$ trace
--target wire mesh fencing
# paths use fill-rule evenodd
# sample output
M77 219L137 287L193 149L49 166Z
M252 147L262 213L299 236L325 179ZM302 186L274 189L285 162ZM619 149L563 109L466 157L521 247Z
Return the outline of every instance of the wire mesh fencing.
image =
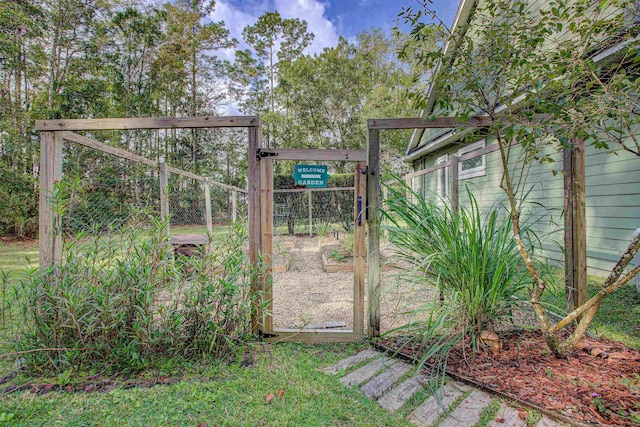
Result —
M69 143L63 146L63 176L58 187L57 196L61 217L62 233L66 236L75 235L79 233L102 233L109 229L122 227L135 218L158 216L160 211L159 198L159 180L157 168L108 155L89 148Z
M354 188L324 188L322 189L297 189L275 190L273 195L274 229L275 234L325 234L341 230L350 232L352 228L354 209Z
M66 140L62 145L62 177L52 194L58 213L63 236L70 237L79 234L100 234L132 224L137 226L150 225L153 219L161 219L164 205L171 233L205 234L216 226L227 225L236 220L247 221L247 192L240 188L219 183L209 178L167 165L166 188L161 189L163 162L139 155L135 151L141 144L133 141L153 140L151 132L136 131L132 137L131 133L110 131L94 134L81 135L85 142L90 140L89 146ZM166 194L166 202L161 198Z

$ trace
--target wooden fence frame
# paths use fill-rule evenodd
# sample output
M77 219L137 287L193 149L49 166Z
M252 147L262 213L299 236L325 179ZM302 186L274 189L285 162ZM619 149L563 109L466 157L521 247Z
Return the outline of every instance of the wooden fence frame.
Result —
M168 173L173 173L201 181L205 184L205 199L211 199L207 195L211 185L229 189L237 198L237 192L248 192L243 189L214 181L204 177L135 154L122 149L98 142L74 132L79 131L128 130L151 129L241 128L248 128L249 163L255 162L255 150L251 151L251 147L259 148L260 128L260 120L258 116L236 116L220 117L204 116L202 117L167 118L121 118L54 120L36 120L35 130L40 132L40 178L39 201L39 252L40 266L44 268L61 263L61 251L62 241L60 225L60 218L56 217L50 198L56 184L62 177L62 146L65 139L103 152L160 169L161 192L164 193L168 180ZM259 199L248 197L249 210L250 260L254 266L258 266L259 252L259 218L255 217L259 210ZM164 218L169 213L166 197L161 204L161 214ZM259 278L252 278L252 289L257 295L260 282ZM252 325L257 325L257 317L256 313L252 317ZM232 200L232 207L235 212L238 200ZM260 307L260 301L254 301L254 307Z
M586 273L587 269L586 256L586 219L585 196L585 153L583 140L575 140L570 146L563 149L564 200L565 206L564 228L566 297L569 309L582 305L587 299ZM487 117L472 117L466 120L450 117L438 117L434 119L411 118L393 119L370 119L367 123L369 141L375 141L375 145L379 146L379 130L423 129L430 128L479 128L491 125L493 121ZM429 168L404 175L406 181L451 166L452 168L452 209L458 210L458 164L463 161L499 150L497 144L458 156L454 156L449 160ZM376 337L380 335L380 276L379 263L369 263L368 276L369 306L369 337ZM369 215L369 240L368 257L378 257L379 243L380 237L376 219L377 215ZM373 185L367 187L369 201L380 197L379 176L375 187L375 178L368 176ZM532 123L548 119L548 116L533 116Z

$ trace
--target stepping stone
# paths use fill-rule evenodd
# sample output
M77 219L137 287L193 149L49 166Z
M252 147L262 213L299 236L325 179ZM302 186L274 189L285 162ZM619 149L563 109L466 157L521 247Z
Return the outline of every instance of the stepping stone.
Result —
M397 362L397 360L390 359L385 356L376 359L364 366L348 374L340 379L340 382L347 387L361 384L371 379L383 369L391 366Z
M551 419L546 416L543 416L538 422L535 427L560 427L564 424L561 424Z
M485 427L505 427L509 426L518 427L526 427L526 421L519 417L519 411L514 408L501 403L499 408L493 420L490 421ZM496 421L498 419L505 419L501 422Z
M419 427L430 427L453 403L470 388L460 383L454 382L450 382L445 384L442 390L441 395L437 397L432 395L426 401L411 412L406 420Z
M360 388L365 396L371 399L377 400L384 392L390 388L413 367L405 362L397 361L385 371Z
M439 427L448 427L471 426L477 424L481 418L482 412L491 402L491 396L488 394L480 390L473 390L439 425Z
M332 375L336 374L342 370L347 370L352 367L364 361L372 358L376 356L380 356L382 354L373 350L364 350L356 354L341 360L333 365L321 369L326 373Z
M421 374L413 376L388 392L378 400L379 405L390 412L393 413L400 409L412 397L423 388L423 384L428 381L428 377Z

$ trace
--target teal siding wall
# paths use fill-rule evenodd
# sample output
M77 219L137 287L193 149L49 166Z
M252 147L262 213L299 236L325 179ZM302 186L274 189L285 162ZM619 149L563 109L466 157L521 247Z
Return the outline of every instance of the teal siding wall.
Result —
M589 273L606 276L628 244L635 229L640 227L640 157L624 152L614 154L588 146L586 150L586 206L587 228L587 261ZM525 190L528 194L524 203L523 220L529 221L541 244L542 251L538 255L554 264L563 265L563 221L564 197L561 153L554 153L550 156L556 161L551 163L534 163L529 171ZM506 195L500 187L503 174L499 151L487 154L485 176L460 180L460 205L468 208L470 204L467 189L475 198L480 209L486 212L494 208L506 213L508 205ZM436 179L433 173L414 179L414 188L427 195L436 195ZM414 167L418 170L433 166L436 158L444 154L456 155L459 147L454 146L428 156L415 163ZM513 177L517 179L520 174L517 165L511 165ZM513 158L517 158L519 152L517 148ZM494 143L488 139L487 145ZM451 185L449 181L449 195Z

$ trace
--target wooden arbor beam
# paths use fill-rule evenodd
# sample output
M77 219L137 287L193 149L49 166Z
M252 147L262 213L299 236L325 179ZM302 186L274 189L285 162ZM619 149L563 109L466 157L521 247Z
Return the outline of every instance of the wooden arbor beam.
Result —
M426 118L396 118L370 119L366 122L369 130L390 130L413 129L444 128L459 128L482 127L488 126L495 123L509 124L538 125L551 118L549 115L534 115L530 120L517 121L502 119L495 120L489 117L483 116L470 117L466 119L458 117L437 117L432 119Z
M64 130L68 131L79 130L127 130L150 129L207 128L242 127L252 128L260 126L259 116L203 116L205 117L155 118L119 118L52 120L36 120L35 130L42 131L59 131Z

